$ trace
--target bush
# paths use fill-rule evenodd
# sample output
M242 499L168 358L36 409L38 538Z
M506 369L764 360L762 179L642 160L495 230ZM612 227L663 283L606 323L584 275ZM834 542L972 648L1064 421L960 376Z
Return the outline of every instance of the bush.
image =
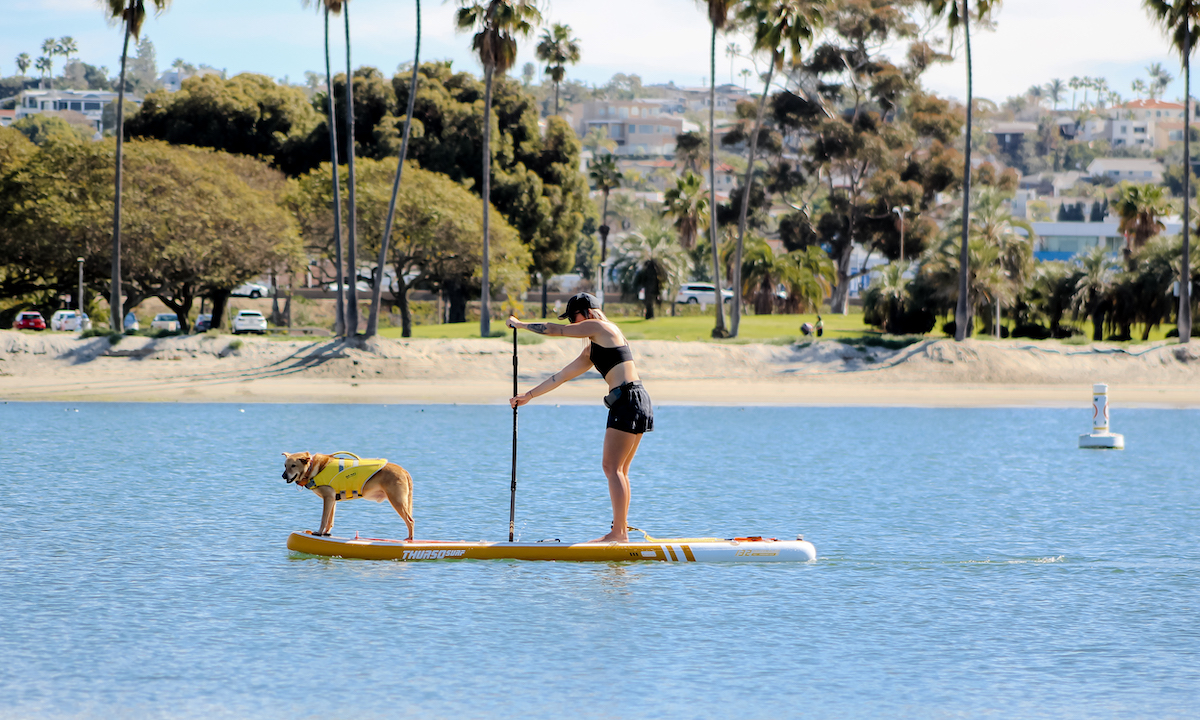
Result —
M1051 335L1050 330L1042 326L1035 323L1023 323L1017 325L1013 330L1011 334L1013 338L1028 338L1038 340L1050 339Z

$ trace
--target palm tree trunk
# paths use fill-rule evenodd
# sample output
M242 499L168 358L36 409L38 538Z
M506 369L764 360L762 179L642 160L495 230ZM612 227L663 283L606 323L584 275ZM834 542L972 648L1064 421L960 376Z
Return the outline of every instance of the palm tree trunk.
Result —
M1185 110L1183 188L1182 259L1180 282L1180 295L1178 315L1179 343L1189 343L1192 326L1192 318L1190 296L1191 283L1190 272L1190 240L1189 235L1190 209L1189 179L1191 174L1190 151L1190 134L1191 116L1190 89L1190 22L1184 34Z
M494 67L489 63L485 68L485 105L482 152L483 158L482 194L483 210L482 221L483 239L480 335L485 338L490 336L490 295L489 272L489 223L491 158L490 153L490 126Z
M123 132L123 106L128 47L131 32L130 19L127 14L125 21L125 33L121 63L121 69L116 116L115 188L112 245L112 272L110 302L111 328L115 332L121 332L123 328L123 318L124 314L122 304L120 251L121 247L120 227L121 221Z
M335 265L337 279L336 309L334 335L345 335L345 315L343 284L345 275L342 254L340 190L338 171L337 127L329 47L329 11L326 7L325 16L325 53L327 76L328 122L331 150L332 180L334 224Z
M603 309L604 303L604 262L606 258L607 242L609 231L609 227L607 223L607 209L609 197L609 188L604 188L604 200L602 212L602 225L599 231L601 238L601 258L597 270L597 279L596 284L597 296Z
M765 104L779 51L775 51L771 59L763 92L758 105L756 119L750 140L747 171L742 185L743 191L739 216L737 244L731 284L734 293L729 337L737 337L740 324L742 297L741 289L742 283L741 271L745 232L758 136L761 128Z
M378 316L380 307L383 281L383 270L386 263L403 167L409 143L411 121L414 110L415 96L417 90L421 33L420 0L416 0L416 48L414 52L414 60L401 148L382 240L377 261L377 270L372 295L372 299L366 332L366 336L370 337L376 335L378 330ZM402 330L402 337L411 337L411 323L406 323ZM398 278L400 288L405 288L403 278Z
M555 82L555 113L556 117L560 113L559 106L559 82Z
M725 326L718 243L718 227L715 182L715 62L717 28L714 23L712 27L710 58L710 113L709 134L710 146L709 153L710 167L709 175L710 193L709 224L713 258L713 281L715 289L715 300L716 322L711 336L719 338L728 336Z
M348 15L349 3L344 3L342 11L345 23L347 72L346 77L346 105L348 176L348 216L347 220L348 242L348 261L349 285L347 292L346 337L355 337L358 329L357 279L356 206L355 141L355 127L353 103L353 79L351 65L350 29Z
M541 318L547 318L548 310L548 276L545 272L541 272Z
M969 0L963 0L963 26L964 30L967 76L967 95L963 189L962 234L961 238L959 292L956 306L955 319L956 324L955 335L956 341L962 341L971 334L967 325L969 320L968 283L969 249L968 245L971 179L972 101L972 72L969 27Z

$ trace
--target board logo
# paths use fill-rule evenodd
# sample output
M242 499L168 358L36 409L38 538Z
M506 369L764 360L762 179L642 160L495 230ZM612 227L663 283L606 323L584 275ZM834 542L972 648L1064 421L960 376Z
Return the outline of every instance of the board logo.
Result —
M735 556L740 557L773 557L778 555L778 551L771 551L748 549L741 549L737 551Z
M402 560L431 560L442 559L448 557L461 557L467 552L463 549L445 549L441 550L406 550L402 552Z

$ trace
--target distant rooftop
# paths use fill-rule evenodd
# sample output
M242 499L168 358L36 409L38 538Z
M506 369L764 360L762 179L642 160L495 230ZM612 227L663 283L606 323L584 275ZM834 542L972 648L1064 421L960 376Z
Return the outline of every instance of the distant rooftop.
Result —
M1184 110L1184 105L1180 103L1151 99L1143 99L1128 102L1118 106L1119 109L1136 110L1140 109L1161 110L1167 109L1174 110Z

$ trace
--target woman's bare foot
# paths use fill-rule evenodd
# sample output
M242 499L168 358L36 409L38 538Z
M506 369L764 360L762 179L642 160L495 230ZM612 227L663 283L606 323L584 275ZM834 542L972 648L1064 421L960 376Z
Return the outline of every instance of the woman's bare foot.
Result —
M602 537L588 542L628 542L628 536L627 532L618 532L614 530Z

